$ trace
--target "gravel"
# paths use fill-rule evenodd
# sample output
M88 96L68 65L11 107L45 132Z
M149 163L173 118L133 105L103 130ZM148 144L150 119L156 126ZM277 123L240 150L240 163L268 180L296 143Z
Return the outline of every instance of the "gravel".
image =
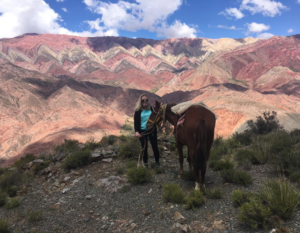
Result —
M58 170L53 177L43 176L37 178L27 187L27 194L21 195L21 205L13 210L0 209L0 218L8 220L12 232L86 232L90 233L97 232L183 232L239 233L259 233L268 232L272 230L252 229L240 223L237 218L239 210L234 207L230 198L233 190L239 189L257 192L264 183L270 179L277 177L269 165L253 166L250 172L254 180L253 184L247 187L223 183L220 174L209 169L206 176L206 188L221 188L223 195L222 199L207 199L203 206L190 210L185 210L184 205L164 203L162 199L163 186L168 183L177 183L187 195L194 187L194 182L178 179L179 165L174 153L163 158L161 163L165 170L165 174L155 174L152 182L141 185L130 185L130 189L126 192L118 191L114 193L110 193L103 187L95 185L99 180L111 176L121 176L116 173L115 168L123 165L127 162L117 158L107 163L97 162L71 173L65 174L63 170ZM300 217L299 211L294 214L294 218L284 224L294 233L300 232L300 225L297 221ZM41 221L30 223L27 219L28 210L37 210L42 212L43 217ZM174 220L174 212L179 212L185 219ZM55 187L60 179L59 188ZM185 159L185 170L188 167ZM153 162L151 155L149 163Z

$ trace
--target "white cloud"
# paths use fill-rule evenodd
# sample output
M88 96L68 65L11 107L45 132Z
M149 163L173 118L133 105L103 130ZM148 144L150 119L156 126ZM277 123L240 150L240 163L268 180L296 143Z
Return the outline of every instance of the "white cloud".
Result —
M65 12L67 12L67 8L60 8Z
M292 28L288 30L288 33L293 33L294 31ZM300 0L299 0L299 1L300 1Z
M64 34L82 36L118 36L117 29L113 28L102 28L98 30L91 28L91 31L75 32L69 30L61 26L60 23L62 20L59 14L54 11L44 0L0 0L0 23L1 27L0 34L0 38L9 38L13 37L18 36L25 33L43 33Z
M106 3L99 0L84 0L84 2L91 11L100 15L101 15L99 23L103 28L114 28L131 31L135 31L143 29L155 32L160 36L171 37L196 37L196 30L194 26L189 26L176 20L171 26L167 25L166 19L177 10L179 9L183 2L182 0L142 0L136 0L136 3L132 3L124 1L120 1L117 3Z
M269 33L260 33L262 34L258 34L257 37L258 38L268 39L272 37L273 36L275 36L273 34Z
M300 4L300 0L296 0L298 1L296 2Z
M260 13L264 15L265 16L275 17L278 13L280 15L282 10L286 10L289 9L280 2L278 2L271 0L243 0L241 6L240 5L240 10L247 10L254 14Z
M244 15L239 9L235 8L226 8L225 11L220 12L219 14L224 15L228 17L235 17L236 19L240 19L244 17Z
M270 29L270 27L269 25L261 24L254 22L253 23L247 24L246 24L248 29L246 33L245 33L246 35L253 34L253 33L257 34L257 38L269 39L270 37L275 36L272 34L267 32L261 33L264 31L266 31Z
M157 33L159 37L176 38L184 38L182 37L195 38L196 36L196 29L190 27L184 23L182 23L179 21L175 20L175 21L171 26L167 26L163 25L162 27L158 28L157 29Z
M217 28L222 28L232 30L236 30L238 29L234 26L229 26L231 27L224 25L218 25Z
M247 35L251 33L261 33L262 31L266 31L270 29L270 26L269 25L261 24L254 22L253 23L247 24L248 29L246 33Z
M172 25L167 25L167 18L182 6L183 0L135 0L136 2L132 3L120 0L118 3L106 3L99 0L83 0L87 7L93 12L100 15L98 19L93 21L85 21L89 26L89 30L79 32L71 31L62 26L63 18L56 12L43 0L0 0L0 38L11 38L26 33L37 33L41 34L45 33L60 34L83 36L118 36L118 30L125 30L134 31L142 29L156 32L159 36L168 37L196 37L196 26L184 24L179 21L175 20ZM67 8L60 8L64 11L67 12ZM65 0L56 0L62 2Z
M252 15L260 13L265 16L273 17L277 15L280 15L283 10L288 10L288 8L281 3L281 2L273 0L240 0L241 4L239 8L227 8L223 11L218 14L224 15L227 17L234 17L237 19L243 18L244 16L243 12L241 11L249 11ZM297 1L300 3L300 0Z

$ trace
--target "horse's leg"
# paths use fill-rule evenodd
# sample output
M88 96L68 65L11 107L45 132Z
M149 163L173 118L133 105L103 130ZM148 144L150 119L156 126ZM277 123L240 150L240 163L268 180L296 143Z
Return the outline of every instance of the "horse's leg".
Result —
M205 179L206 169L206 165L205 167L202 171L201 169L201 185L204 190L205 188Z
M192 159L194 155L194 149L188 148L188 153L187 162L188 160L190 170L192 170Z
M180 175L179 175L180 177L183 173L183 150L182 145L181 143L177 143L177 147L179 156L180 170Z
M199 169L195 167L197 166L195 165L194 164L194 168L195 182L195 190L200 190L199 181Z

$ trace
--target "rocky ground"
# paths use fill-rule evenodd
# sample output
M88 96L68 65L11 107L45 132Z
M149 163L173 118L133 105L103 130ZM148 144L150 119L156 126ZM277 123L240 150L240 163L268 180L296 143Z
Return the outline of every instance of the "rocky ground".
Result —
M263 230L251 229L239 223L237 217L239 210L234 207L230 199L232 191L238 189L257 191L268 180L277 176L268 165L254 166L249 171L253 177L254 181L248 188L223 182L219 173L208 169L206 188L221 188L223 195L222 199L206 199L205 205L191 210L186 210L183 205L164 203L162 197L164 184L173 183L179 184L187 195L194 187L194 182L178 179L179 165L175 152L166 151L162 152L161 164L165 172L161 174L155 174L152 182L142 185L132 185L126 182L126 175L118 175L116 167L124 166L127 161L117 157L114 152L115 147L109 146L104 153L106 158L102 156L100 160L82 168L67 173L60 168L61 162L53 163L28 185L22 191L20 195L21 203L19 207L8 210L4 208L0 208L0 218L8 220L12 232L70 232L86 232L90 233L99 232L160 232L229 233L258 233L268 232L272 230ZM300 218L300 212L298 210L291 221L287 222L285 226L295 233L300 232L300 223L296 220ZM42 215L42 220L32 223L28 222L28 210L39 211ZM150 154L150 163L154 161ZM185 159L185 169L187 169L187 163ZM99 150L93 155L98 156Z

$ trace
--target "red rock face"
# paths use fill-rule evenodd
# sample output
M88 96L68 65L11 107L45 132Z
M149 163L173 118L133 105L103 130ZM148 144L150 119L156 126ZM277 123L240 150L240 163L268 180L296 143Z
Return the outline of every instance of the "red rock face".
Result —
M83 142L92 137L99 141L105 134L118 134L127 119L132 119L135 102L142 93L147 92L151 101L162 99L166 102L203 101L219 116L216 127L216 135L227 137L234 132L244 130L248 119L254 119L265 110L276 111L280 120L288 130L300 126L300 55L300 36L282 37L274 37L268 40L260 40L248 38L241 40L226 39L214 40L200 38L194 39L172 39L166 40L134 39L114 37L91 38L44 34L46 35L24 35L16 38L0 40L0 158L12 158L28 152L41 153L66 139L76 139Z

